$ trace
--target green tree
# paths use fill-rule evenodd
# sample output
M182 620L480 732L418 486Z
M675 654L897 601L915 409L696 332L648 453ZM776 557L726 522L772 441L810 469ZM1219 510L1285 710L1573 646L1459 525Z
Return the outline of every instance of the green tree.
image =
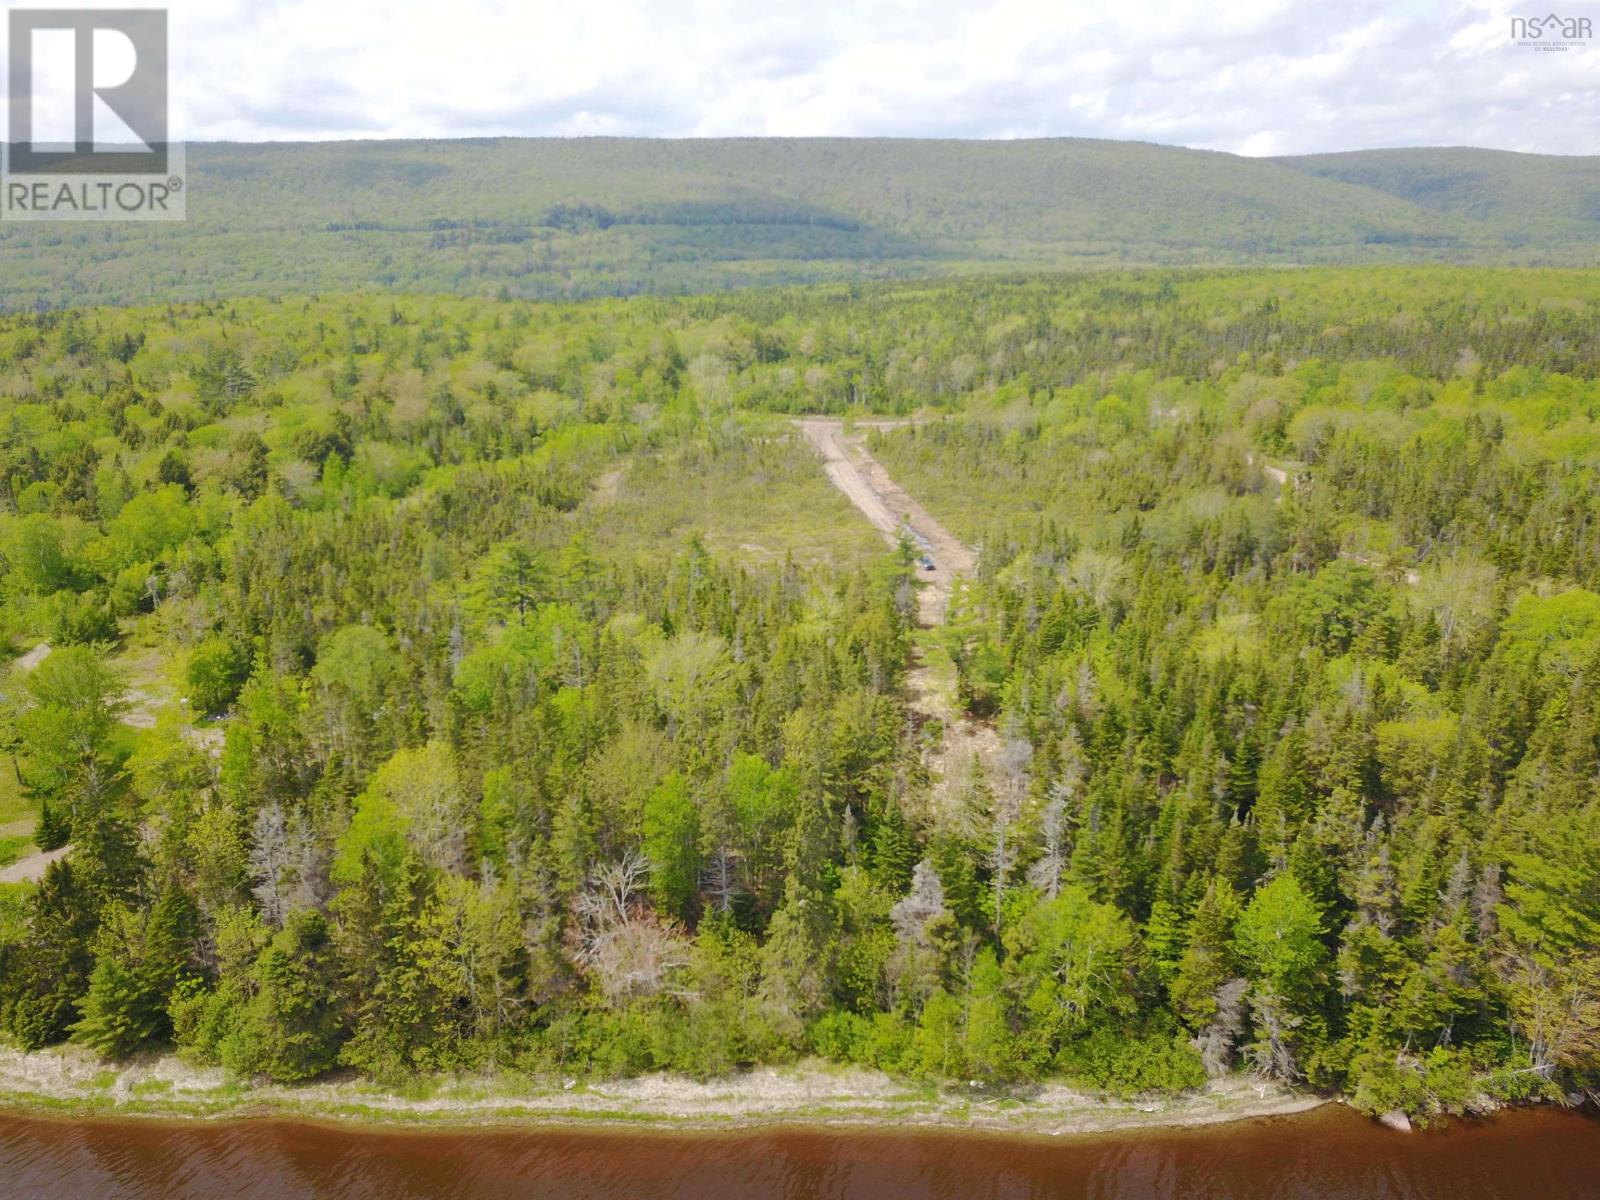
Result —
M340 1060L383 1080L402 1080L421 1072L442 1070L458 1064L463 1042L469 1032L464 967L446 939L447 922L442 921L435 887L421 858L412 851L405 856L380 912L382 944L376 958L373 985L369 992L358 994L354 1033L340 1051Z
M978 954L969 977L964 1048L967 1073L980 1080L999 1081L1011 1078L1019 1072L1018 1043L1011 1025L1009 1000L1002 971L992 948L984 947Z
M791 875L786 884L783 902L772 918L762 952L761 998L779 1026L797 1038L801 1029L824 1010L832 992L836 941L836 917L831 899L824 891L804 887L797 876Z
M1142 956L1141 942L1134 924L1113 906L1093 900L1085 888L1075 884L1064 887L1054 899L1037 899L1006 934L1007 966L1015 975L1035 1052L1049 1059L1063 1041L1095 1023L1131 1018L1139 1005L1136 987Z
M359 876L365 862L373 863L385 880L397 879L407 856L414 853L434 869L460 872L465 870L467 850L473 839L470 807L462 788L455 754L446 742L430 742L425 748L398 750L374 775L357 802L349 825L338 841L333 871L336 881L347 882Z
M1502 936L1501 973L1508 987L1512 1021L1528 1042L1533 1066L1548 1077L1558 1069L1594 1069L1600 1066L1600 803L1591 801L1577 811L1532 813L1521 821L1525 847L1512 854L1505 902L1496 909Z
M199 913L187 891L175 882L165 886L152 907L143 910L116 903L106 911L95 939L95 963L80 1005L81 1017L72 1028L72 1039L89 1046L105 1057L119 1059L170 1037L172 1029L168 1006L176 987L191 970L191 959L199 928Z
M196 711L203 713L220 713L231 704L248 678L250 671L250 658L248 652L234 640L222 634L214 634L201 641L191 652L186 669L186 679L191 703Z
M653 899L662 911L683 919L689 918L698 892L700 870L699 835L699 813L687 782L681 774L673 771L646 799L643 815L643 851L651 866L651 884Z
M1251 1053L1260 1070L1282 1078L1297 1078L1302 1073L1305 1049L1319 1039L1318 1007L1322 997L1327 951L1320 938L1324 931L1320 910L1291 873L1282 873L1255 893L1235 927L1235 948L1251 982L1250 1000L1256 1037Z
M124 707L122 680L97 646L70 646L54 651L26 677L24 688L28 703L17 719L19 741L27 765L24 774L31 789L41 796L54 815L77 834L84 825L99 820L120 784L119 770L107 751L109 738Z
M70 858L52 863L29 902L26 932L19 941L0 945L0 1025L25 1049L35 1049L64 1039L79 1015L78 1002L87 987L94 960L90 945L99 923L96 901Z
M262 1073L285 1083L311 1078L331 1068L338 1057L340 1027L333 997L335 964L326 919L313 909L290 912L283 928L276 933L252 967L255 991L241 1014L236 1062L242 1059L252 1073Z
M237 438L228 465L228 480L231 484L247 502L257 500L266 490L269 478L269 451L263 439L253 431L246 431Z
M68 552L62 526L53 518L40 512L20 517L10 525L3 549L11 575L21 587L36 594L47 595L72 586L74 579L74 568Z
M381 631L368 625L348 625L334 631L320 644L312 676L319 689L319 701L328 721L327 749L357 768L365 766L378 740L380 717L392 703L390 692L401 672L401 663L389 638Z

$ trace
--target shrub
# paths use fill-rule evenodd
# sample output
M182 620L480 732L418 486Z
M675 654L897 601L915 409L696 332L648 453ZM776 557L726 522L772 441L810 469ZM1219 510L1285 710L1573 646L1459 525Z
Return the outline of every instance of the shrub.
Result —
M1206 1083L1206 1074L1199 1053L1184 1035L1161 1032L1132 1037L1121 1031L1103 1027L1064 1048L1057 1059L1057 1067L1070 1078L1124 1097L1143 1092L1178 1092L1201 1087Z
M186 674L189 697L194 710L201 713L215 713L223 711L233 702L249 675L250 663L249 656L243 647L219 634L214 634L204 639L191 653Z

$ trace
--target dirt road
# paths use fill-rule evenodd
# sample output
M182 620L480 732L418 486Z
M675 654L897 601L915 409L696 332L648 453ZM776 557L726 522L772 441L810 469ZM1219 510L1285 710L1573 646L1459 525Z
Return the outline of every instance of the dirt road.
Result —
M946 623L954 585L976 568L976 554L929 515L865 449L863 433L844 434L842 421L807 417L797 422L820 454L826 474L892 545L897 545L904 529L934 563L933 571L919 571L918 625L930 631ZM957 704L953 679L941 679L920 649L914 649L906 680L908 706L921 723L937 722L938 736L926 743L925 761L930 773L929 814L935 824L954 824L959 818L960 801L975 770L992 775L1002 744L992 723L974 718ZM899 422L857 423L857 429L894 428Z
M864 431L845 434L841 420L806 417L796 422L822 457L825 473L891 545L897 545L903 532L909 533L913 544L935 564L932 571L918 571L925 586L918 591L919 624L930 629L944 623L955 580L972 572L976 565L976 554L935 520L896 483L864 447ZM896 422L858 422L857 430L896 427Z
M14 664L15 668L22 673L34 670L53 651L49 643L41 642L26 653L17 658Z
M0 884L37 881L43 878L48 867L52 863L66 856L71 850L71 846L65 846L55 850L36 853L0 870Z

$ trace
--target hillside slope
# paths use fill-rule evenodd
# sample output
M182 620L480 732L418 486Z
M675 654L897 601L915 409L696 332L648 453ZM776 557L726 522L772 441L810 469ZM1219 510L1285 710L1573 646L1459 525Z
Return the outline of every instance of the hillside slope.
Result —
M1273 160L1317 177L1380 192L1434 211L1462 216L1498 232L1511 246L1541 238L1593 241L1600 216L1600 170L1594 158L1523 154L1470 148L1427 148L1400 150L1375 150L1286 158Z
M748 284L1077 265L1427 261L1570 263L1595 261L1600 242L1600 161L1459 151L1394 151L1274 161L1140 143L1063 139L1041 141L505 139L489 140L190 146L190 219L185 225L0 226L4 305L116 302L369 287L545 297L709 290Z

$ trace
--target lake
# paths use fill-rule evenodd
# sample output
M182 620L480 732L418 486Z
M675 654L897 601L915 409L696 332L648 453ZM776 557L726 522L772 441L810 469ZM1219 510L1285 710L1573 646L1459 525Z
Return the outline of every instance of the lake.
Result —
M1151 1197L1352 1200L1591 1200L1600 1195L1600 1121L1591 1112L1519 1111L1411 1135L1394 1134L1342 1107L1328 1106L1308 1114L1210 1127L1047 1139L912 1130L880 1132L818 1128L717 1134L515 1128L401 1131L264 1119L212 1123L65 1119L0 1112L0 1196L44 1200L180 1200L324 1198L387 1200L523 1197L545 1200L677 1197L711 1200L832 1197L872 1200L1092 1197L1098 1200Z

